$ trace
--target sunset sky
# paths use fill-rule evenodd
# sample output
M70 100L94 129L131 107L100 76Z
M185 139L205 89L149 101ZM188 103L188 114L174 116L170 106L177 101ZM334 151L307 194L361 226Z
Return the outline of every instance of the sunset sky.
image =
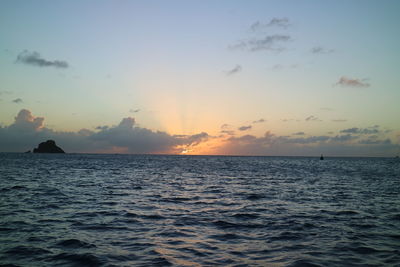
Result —
M400 52L400 1L393 0L293 1L185 1L26 1L0 1L0 152L23 152L48 139L54 139L66 152L272 155L385 156L400 155Z

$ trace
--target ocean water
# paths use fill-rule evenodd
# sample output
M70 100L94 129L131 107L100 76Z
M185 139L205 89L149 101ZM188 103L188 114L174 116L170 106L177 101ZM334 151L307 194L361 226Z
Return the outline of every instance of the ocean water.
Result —
M326 158L323 162L316 158L281 157L169 156L64 154L64 155L0 153L0 265L17 266L400 266L400 161L396 159L372 158Z

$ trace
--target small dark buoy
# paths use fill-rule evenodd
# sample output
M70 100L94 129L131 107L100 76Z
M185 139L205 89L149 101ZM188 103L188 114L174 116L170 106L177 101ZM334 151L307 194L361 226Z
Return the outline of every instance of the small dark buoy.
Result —
M320 160L324 160L324 158L322 154L321 153Z

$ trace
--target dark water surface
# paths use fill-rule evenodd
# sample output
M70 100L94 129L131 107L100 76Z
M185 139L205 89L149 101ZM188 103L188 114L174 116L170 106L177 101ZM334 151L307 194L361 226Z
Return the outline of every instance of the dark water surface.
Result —
M19 266L270 266L400 266L400 161L394 159L328 158L322 162L316 158L172 156L100 155L62 155L14 154L0 153L0 264L11 264Z

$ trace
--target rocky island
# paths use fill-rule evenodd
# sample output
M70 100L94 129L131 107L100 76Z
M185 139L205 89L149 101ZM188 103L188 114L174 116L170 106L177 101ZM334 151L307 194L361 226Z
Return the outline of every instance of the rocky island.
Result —
M38 148L33 149L33 153L66 153L61 148L57 146L54 140L48 140L45 142L43 142L38 145Z

